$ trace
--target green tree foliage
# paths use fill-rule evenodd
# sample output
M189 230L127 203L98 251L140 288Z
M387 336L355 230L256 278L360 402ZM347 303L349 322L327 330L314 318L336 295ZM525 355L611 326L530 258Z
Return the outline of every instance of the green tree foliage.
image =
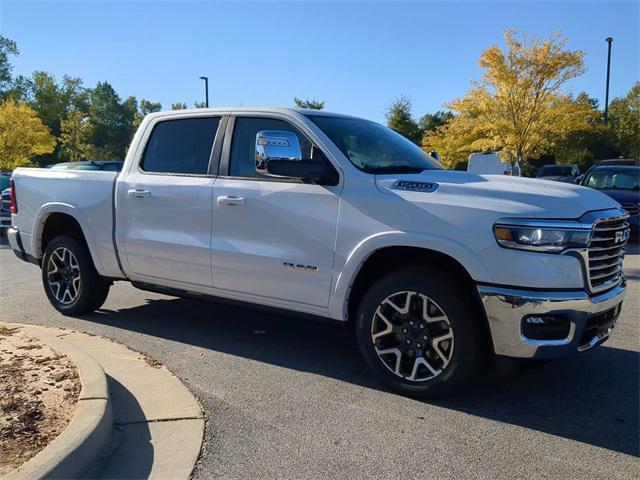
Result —
M395 100L388 109L386 114L387 126L401 135L419 145L423 136L417 121L413 118L411 100L406 96L402 96Z
M91 143L95 148L96 154L100 160L122 160L126 155L126 151L135 130L135 114L137 107L134 96L123 102L110 84L106 82L99 82L90 94L90 104L88 110L88 114L91 131Z
M636 82L627 95L621 98L617 98L612 101L609 108L609 133L620 155L633 159L640 160L640 82Z
M67 160L75 161L96 159L97 155L95 149L92 143L92 130L88 115L77 110L73 110L68 113L67 118L62 120L61 125L60 143L62 156Z
M453 119L454 115L452 112L444 110L440 110L433 114L426 114L422 116L418 122L418 127L420 131L422 136L424 136L428 132L434 131L437 128L447 123Z
M311 99L306 98L303 100L297 97L294 97L294 103L297 108L317 110L323 110L325 105L325 100L316 100L315 98Z
M0 36L0 100L6 98L13 85L12 78L12 72L13 66L10 60L9 56L17 56L19 52L16 42L9 39L1 35Z
M179 110L186 109L188 108L186 103L182 102L177 102L179 103L173 103L171 106L171 110Z
M194 103L194 108L206 108L206 104L205 102L197 101L195 102Z
M62 119L66 118L70 109L86 111L89 103L89 92L82 85L82 79L64 76L61 83L57 82L54 76L46 72L37 71L32 74L31 78L26 80L27 92L27 101L38 113L44 124L48 126L56 137L60 134L60 126Z
M153 102L145 99L141 99L139 107L140 109L140 113L143 118L148 114L157 112L161 111L162 107L161 102Z

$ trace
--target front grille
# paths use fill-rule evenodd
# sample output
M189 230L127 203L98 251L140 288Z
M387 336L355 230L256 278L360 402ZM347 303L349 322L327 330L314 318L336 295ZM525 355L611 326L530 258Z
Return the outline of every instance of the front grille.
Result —
M623 209L627 212L629 216L635 216L639 214L640 213L640 209L637 205L631 204L622 204Z
M629 225L623 217L603 218L596 221L593 226L591 240L588 252L588 266L591 291L599 292L615 286L620 281L625 248L629 233Z

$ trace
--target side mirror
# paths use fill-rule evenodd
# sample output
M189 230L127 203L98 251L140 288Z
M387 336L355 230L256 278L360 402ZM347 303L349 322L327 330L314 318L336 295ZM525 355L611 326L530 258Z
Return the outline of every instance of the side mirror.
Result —
M260 174L273 177L299 178L308 182L317 182L330 185L337 185L337 174L328 165L324 158L314 159L303 159L299 139L295 133L286 131L264 130L258 132L256 136L255 154L256 170ZM313 149L320 154L321 150Z
M255 154L256 168L257 172L263 174L269 174L268 165L272 160L284 160L294 162L302 161L302 154L300 144L297 136L294 132L270 130L263 130L256 134Z

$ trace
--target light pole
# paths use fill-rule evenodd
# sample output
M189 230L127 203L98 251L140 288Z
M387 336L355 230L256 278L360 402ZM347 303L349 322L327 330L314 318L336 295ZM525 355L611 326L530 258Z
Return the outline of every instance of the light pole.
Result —
M613 39L612 37L608 37L605 40L608 44L607 71L606 78L605 106L604 113L604 124L607 125L608 117L609 93L610 70L611 52L611 46Z
M209 96L208 81L208 77L204 76L201 76L198 78L204 80L205 84L205 105L208 109L209 105Z

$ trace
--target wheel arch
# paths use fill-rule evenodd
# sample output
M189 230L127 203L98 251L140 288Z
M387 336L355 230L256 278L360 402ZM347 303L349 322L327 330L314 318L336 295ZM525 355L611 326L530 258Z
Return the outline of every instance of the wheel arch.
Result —
M42 258L47 245L55 237L62 234L68 234L77 239L86 245L88 249L92 260L97 271L101 272L102 268L95 254L96 248L93 244L91 237L88 233L87 223L82 214L78 209L71 205L65 204L45 204L38 213L36 221L36 227L32 236L32 250L37 258Z
M409 267L439 267L451 272L463 281L464 289L470 294L482 326L489 348L494 349L485 312L475 286L474 274L487 274L479 262L474 262L471 269L449 251L429 246L413 241L409 242L405 241L379 245L375 248L368 249L364 255L361 251L356 267L351 269L348 282L344 277L345 273L349 270L349 258L344 269L336 283L333 311L334 318L345 320L350 320L354 319L360 301L370 286L385 274ZM470 252L464 252L463 257L467 258ZM341 295L340 289L345 290ZM446 245L443 241L440 245Z

